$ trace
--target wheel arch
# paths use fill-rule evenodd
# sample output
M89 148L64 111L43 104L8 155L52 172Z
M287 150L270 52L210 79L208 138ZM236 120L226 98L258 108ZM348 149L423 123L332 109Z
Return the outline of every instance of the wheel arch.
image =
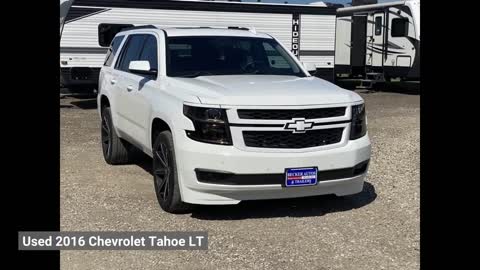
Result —
M111 113L112 123L117 134L121 134L118 129L118 125L117 120L118 122L117 116L115 110L115 105L111 97L110 97L106 94L102 93L101 95L100 93L97 99L97 102L99 117L102 118L102 112L104 108L110 108Z
M109 98L104 94L101 94L99 103L100 109L100 110L104 110L102 109L106 107L111 107Z
M150 129L150 145L149 145L153 150L153 146L156 136L160 133L164 131L168 131L172 132L172 129L170 125L160 117L154 117L151 122Z

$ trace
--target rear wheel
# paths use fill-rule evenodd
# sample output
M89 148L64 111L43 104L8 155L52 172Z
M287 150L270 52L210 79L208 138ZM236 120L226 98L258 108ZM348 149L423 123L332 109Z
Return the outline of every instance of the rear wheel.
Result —
M155 191L158 202L163 210L170 213L184 213L191 209L191 205L184 203L181 199L180 191L178 181L174 150L173 139L170 131L164 131L159 133L155 139L153 150L153 170Z
M124 140L118 137L114 128L111 115L111 110L108 106L102 110L101 133L102 150L105 161L109 164L114 165L121 164L125 164L129 163L133 161L136 154L136 149L130 144Z

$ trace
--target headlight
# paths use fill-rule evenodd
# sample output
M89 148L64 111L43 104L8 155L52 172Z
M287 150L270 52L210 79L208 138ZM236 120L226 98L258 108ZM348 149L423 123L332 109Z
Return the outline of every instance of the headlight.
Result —
M366 133L367 132L366 119L365 104L362 104L358 105L352 106L352 121L351 126L350 139L353 140L363 137Z
M194 132L187 129L186 133L188 137L194 140L208 143L226 145L232 145L232 141L226 113L225 109L200 107L196 107L184 105L183 110L184 115L192 121L195 128Z

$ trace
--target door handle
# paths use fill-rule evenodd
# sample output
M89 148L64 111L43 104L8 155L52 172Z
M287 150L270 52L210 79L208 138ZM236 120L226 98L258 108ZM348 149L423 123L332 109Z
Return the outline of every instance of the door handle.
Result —
M113 86L114 84L118 81L114 79L110 79L112 80L110 81Z
M133 90L133 86L129 85L127 88L127 91L130 92Z

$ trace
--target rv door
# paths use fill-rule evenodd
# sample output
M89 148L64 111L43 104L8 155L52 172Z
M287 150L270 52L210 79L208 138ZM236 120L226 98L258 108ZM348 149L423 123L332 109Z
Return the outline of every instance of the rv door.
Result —
M383 67L383 57L386 49L384 45L385 21L383 12L377 12L369 15L367 31L367 57L366 61L368 66L375 67Z
M73 2L73 0L60 0L60 38L62 33L65 20L66 17L71 6Z
M352 72L355 75L364 75L366 62L366 58L367 28L367 15L352 15L351 48L351 62Z

